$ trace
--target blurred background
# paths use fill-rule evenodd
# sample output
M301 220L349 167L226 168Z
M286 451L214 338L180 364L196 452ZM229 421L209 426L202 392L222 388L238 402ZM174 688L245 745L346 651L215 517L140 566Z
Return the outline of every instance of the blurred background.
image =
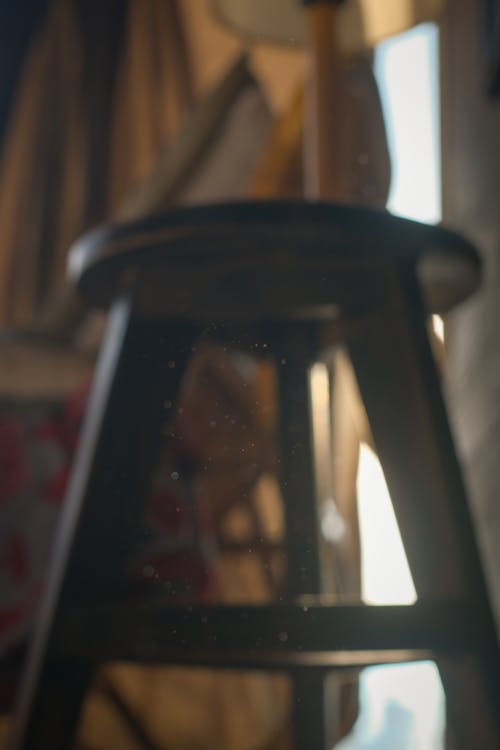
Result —
M307 113L312 56L299 38L269 39L258 31L250 35L228 20L224 3L205 0L0 0L0 70L0 704L2 732L7 733L25 649L42 592L47 561L84 414L89 385L106 321L104 313L88 311L66 279L67 249L85 231L107 221L126 222L182 205L249 198L302 197L308 192ZM379 208L419 221L452 225L476 242L485 261L482 290L445 319L435 317L429 324L497 615L500 607L499 559L500 515L497 498L500 432L498 311L500 217L497 208L500 59L496 0L454 0L450 2L407 3L408 15L385 33L369 38L370 3L356 4L366 12L363 43L358 45L349 14L332 98L337 148L331 159L332 189L321 196ZM280 599L286 565L283 516L274 456L276 409L273 393L275 375L264 359L232 354L206 340L194 356L171 420L184 441L167 442L146 513L148 532L140 556L131 561L131 581L145 585L160 581L166 596L179 601L265 602ZM103 669L85 706L78 748L237 748L256 750L290 747L291 693L286 675L136 667L120 664ZM320 362L311 376L317 442L338 453L331 483L318 498L327 594L357 597L368 604L413 603L416 596L391 503L349 362L342 350L333 353L337 371L334 388ZM332 675L326 692L331 744L343 750L437 750L445 747L445 700L435 664L425 663L371 668L344 678ZM325 403L339 421L322 444L321 410ZM239 459L242 423L254 448L246 463ZM208 460L212 470L199 475Z

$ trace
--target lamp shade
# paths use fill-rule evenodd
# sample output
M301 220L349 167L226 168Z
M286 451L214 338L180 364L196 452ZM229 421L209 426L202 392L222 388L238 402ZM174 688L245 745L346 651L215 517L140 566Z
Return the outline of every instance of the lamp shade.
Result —
M437 18L446 0L346 0L337 8L336 23L339 47L349 53L372 47L384 38L401 32L419 23ZM253 38L285 44L297 45L304 44L306 37L306 27L304 23L303 8L299 0L212 0L214 9L221 21L238 31Z

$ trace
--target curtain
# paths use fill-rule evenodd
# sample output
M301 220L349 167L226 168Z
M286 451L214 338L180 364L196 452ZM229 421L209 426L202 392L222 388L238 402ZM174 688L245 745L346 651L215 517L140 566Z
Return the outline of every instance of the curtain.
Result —
M64 278L67 248L83 230L112 216L131 188L151 171L159 149L173 136L191 102L191 83L187 55L176 0L110 0L104 3L93 0L52 0L28 49L9 117L0 158L0 327L29 328L53 303L54 294Z

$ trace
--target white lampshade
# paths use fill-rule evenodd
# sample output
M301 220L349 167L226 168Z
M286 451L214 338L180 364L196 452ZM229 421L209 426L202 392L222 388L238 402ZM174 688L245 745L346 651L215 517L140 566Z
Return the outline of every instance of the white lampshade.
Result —
M372 47L384 38L401 32L421 22L435 19L440 13L446 0L346 0L338 8L335 16L336 30L339 45L344 51L353 52ZM253 38L285 44L299 45L305 42L306 32L302 5L299 0L212 0L214 9L220 20L234 29Z

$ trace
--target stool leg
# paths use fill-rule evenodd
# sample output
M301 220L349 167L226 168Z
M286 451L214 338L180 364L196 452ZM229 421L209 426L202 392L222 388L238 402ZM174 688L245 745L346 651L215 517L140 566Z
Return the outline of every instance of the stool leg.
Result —
M40 688L37 693L29 710L25 725L19 726L19 713L14 719L16 723L10 745L15 748L68 748L72 747L79 720L81 708L91 684L95 670L94 665L81 663L75 664L61 664L54 660L48 658L39 677ZM26 690L24 684L21 690Z
M439 380L427 335L425 314L414 275L402 275L395 293L398 301L394 308L369 317L348 342L350 352L378 451L383 465L418 596L423 601L462 600L468 605L479 632L476 652L472 657L454 661L438 660L457 746L461 748L481 747L485 750L497 750L500 742L500 656L496 631L465 493L441 394Z
M279 413L279 471L285 515L287 566L286 596L292 598L305 594L312 595L321 593L321 576L318 531L318 518L312 442L309 369L316 354L314 326L297 324L274 330L273 345L278 375ZM303 669L292 672L294 745L297 749L326 750L324 671Z
M129 302L125 300L116 303L111 313L106 336L95 375L81 439L58 530L45 593L37 622L22 684L10 747L14 750L62 750L71 746L77 727L81 705L96 665L84 663L60 665L52 656L54 628L75 603L89 603L110 598L124 588L128 563L141 530L142 515L151 477L160 449L161 437L165 424L165 400L174 401L197 332L192 325L138 320L131 315Z
M301 670L296 670L292 673L293 685L293 729L294 747L298 750L326 750L326 746L325 686L324 671L305 668Z
M279 404L279 476L283 499L286 524L287 579L286 592L288 597L321 593L321 579L314 458L312 446L312 435L309 370L317 353L314 344L314 330L312 326L292 325L280 332L279 339L275 344L277 364Z

